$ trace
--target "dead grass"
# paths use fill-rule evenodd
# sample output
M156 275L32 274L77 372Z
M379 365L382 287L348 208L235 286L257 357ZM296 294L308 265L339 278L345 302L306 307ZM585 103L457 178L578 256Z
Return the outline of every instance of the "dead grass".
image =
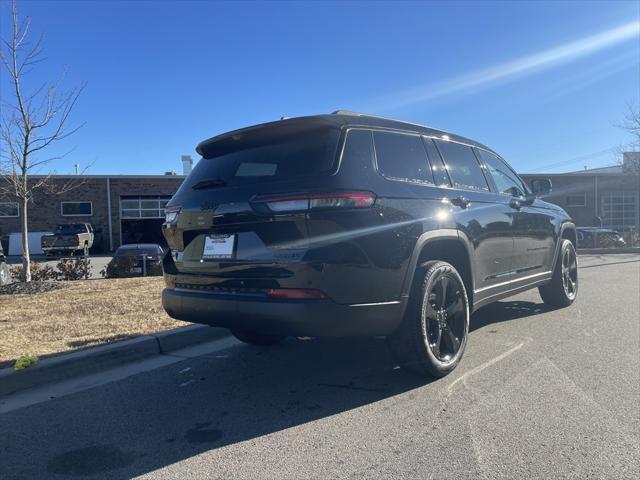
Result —
M23 295L18 294L0 296L0 368L10 366L19 355L31 355L40 356L88 347L186 325L168 317L161 305L161 293L164 283L160 276L147 278L115 279L69 282L69 288L39 294Z

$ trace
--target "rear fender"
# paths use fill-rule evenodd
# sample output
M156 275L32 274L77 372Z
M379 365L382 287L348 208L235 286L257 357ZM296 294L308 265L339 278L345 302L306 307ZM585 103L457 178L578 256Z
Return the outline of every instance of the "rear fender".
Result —
M410 295L416 272L419 266L418 261L423 250L430 243L443 240L449 240L461 243L467 252L469 260L471 289L467 293L470 301L472 300L474 285L474 269L473 250L470 241L464 233L454 229L440 229L426 232L425 232L418 238L411 257L403 283L401 296L405 310L408 303L407 299Z

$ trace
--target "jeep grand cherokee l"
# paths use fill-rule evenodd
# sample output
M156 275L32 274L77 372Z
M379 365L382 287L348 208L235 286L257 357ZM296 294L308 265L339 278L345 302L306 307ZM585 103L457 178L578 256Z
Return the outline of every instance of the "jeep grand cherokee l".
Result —
M225 133L200 143L196 149L202 158L168 204L163 231L171 251L163 259L166 288L163 292L163 306L176 319L229 328L238 339L251 344L273 344L288 336L333 336L366 335L385 336L401 365L431 376L444 376L458 365L467 344L470 314L480 306L537 286L544 302L557 308L571 305L578 289L575 226L563 209L537 198L551 189L549 180L537 180L530 189L496 152L472 140L419 125L349 112L337 113L282 120Z

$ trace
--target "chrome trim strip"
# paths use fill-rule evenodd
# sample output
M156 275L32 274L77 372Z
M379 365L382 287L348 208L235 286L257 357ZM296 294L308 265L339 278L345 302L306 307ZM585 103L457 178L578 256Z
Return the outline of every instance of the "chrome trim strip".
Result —
M552 271L547 271L516 279L514 279L506 282L502 282L497 284L481 288L481 289L474 290L474 294L487 290L519 282L527 280L544 275L548 275L552 274Z
M372 306L389 305L400 304L401 302L396 300L396 301L379 302L373 303L352 304L347 305L350 307L357 307Z
M547 278L542 278L522 285L516 286L507 290L489 295L481 299L480 303L484 305L484 304L493 302L490 299L497 296L503 296L508 297L514 292L524 290L538 286L544 284L545 281L551 279L551 275Z

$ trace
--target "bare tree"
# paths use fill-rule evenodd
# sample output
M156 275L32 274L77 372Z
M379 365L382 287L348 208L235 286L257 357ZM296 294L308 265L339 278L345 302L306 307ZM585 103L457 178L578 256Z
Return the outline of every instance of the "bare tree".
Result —
M640 146L640 105L636 105L632 103L628 103L626 113L623 122L619 127L625 130L631 135L632 139L629 143L618 148L618 153L620 156L620 164L624 172L629 174L640 175ZM624 156L626 154L626 162Z
M53 144L70 136L80 128L69 128L68 124L71 113L85 85L63 92L61 88L64 73L58 81L44 83L38 88L28 89L23 86L23 80L37 64L43 61L42 36L35 42L29 42L28 37L32 20L28 17L21 21L18 17L16 0L13 0L11 9L12 13L12 26L10 39L1 38L0 58L7 72L12 92L12 102L2 102L2 116L0 122L0 138L5 147L0 154L0 171L5 181L4 185L0 185L0 193L12 195L20 203L24 281L31 281L29 240L28 236L28 207L37 191L45 189L59 193L71 188L71 183L67 182L62 184L52 181L53 172L30 180L30 176L41 171L51 162L64 156L47 156L44 151Z

